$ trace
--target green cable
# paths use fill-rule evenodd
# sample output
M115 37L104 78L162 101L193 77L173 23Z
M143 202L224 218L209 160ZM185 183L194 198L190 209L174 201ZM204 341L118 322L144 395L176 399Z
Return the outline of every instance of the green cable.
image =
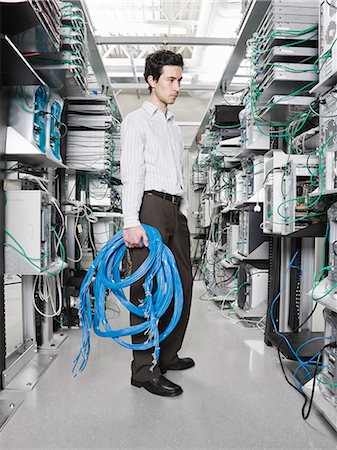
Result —
M246 285L250 285L252 283L248 282L243 282L238 288L237 286L236 293L238 293L241 289L242 287Z
M282 44L281 46L285 47L289 47L304 43L308 41L317 36L318 36L318 33L316 33L302 40L293 42L293 43Z
M270 67L277 67L285 69L287 71L295 73L313 72L317 73L316 70L312 69L295 69L285 65L281 63L269 63Z
M78 64L74 61L70 60L64 60L60 59L60 60L54 58L38 56L37 55L36 59L42 60L46 60L60 63L65 64L69 64L75 66L77 67L75 68L83 69L83 66Z
M18 90L18 86L16 89L16 99L18 102L20 106L24 111L28 113L35 114L41 112L38 110L31 110L25 107L21 101L20 97L19 99Z
M74 14L66 14L62 16L62 20L63 19L71 18L71 20L83 22L83 23L85 22L84 18L78 15Z
M332 57L332 49L337 41L337 39L336 37L330 47L324 54L320 55L314 63L314 65L318 65L319 61L323 58L324 58L324 61L320 69L318 69L318 73L319 73L322 67L326 62L328 58Z
M337 288L337 283L334 284L326 293L319 297L314 297L314 292L317 287L321 282L318 282L318 283L314 285L312 292L312 298L314 301L318 301L324 298L330 294L333 291Z
M334 387L337 387L337 383L331 383L323 381L319 379L319 375L317 375L316 378L317 381L322 384ZM324 377L324 374L323 375Z
M301 88L297 90L292 93L285 96L274 102L269 103L257 112L255 108L254 101L254 83L252 83L252 94L250 98L250 109L253 119L256 125L257 118L255 114L260 115L262 111L268 108L273 106L283 100L290 97L295 96L300 93L307 88L311 87L316 81L309 83ZM260 121L260 125L282 126L293 122L296 116L299 117L305 113L301 112L294 116L290 122L286 122L282 124L275 123L268 121ZM260 128L259 130L261 133L270 137L278 137L276 136L264 133ZM311 110L309 108L308 114L305 118L305 122L311 114ZM279 137L292 136L283 133L282 135L279 135Z
M30 264L36 268L42 273L46 273L50 275L52 275L59 274L63 269L63 268L65 261L65 250L62 242L59 236L53 227L51 227L51 229L55 235L57 239L61 249L61 256L62 260L61 265L59 270L55 272L51 272L45 269L43 269L32 261L35 260L43 260L40 258L31 258L27 256L24 250L20 244L9 234L12 239L17 243L19 247L22 251L15 247L10 244L5 243L5 247L6 245L14 250L26 259Z
M70 2L66 3L63 7L62 5L61 10L69 8L73 8L74 9L79 13L80 13L83 18L84 16L84 14L81 8L80 8L74 4Z
M271 38L272 37L295 37L299 36L303 34L306 34L317 29L318 25L316 24L309 28L302 30L292 30L276 31L268 35L264 36L260 38L254 38L252 42L260 43L265 41Z
M308 196L300 196L302 197L298 197L291 199L286 200L280 203L277 208L277 212L279 216L285 219L289 219L289 216L283 216L280 212L279 210L281 206L287 203L306 199L310 200L312 199ZM310 182L313 187L314 187L318 186L316 184L312 182L312 178L315 171L320 171L322 170L321 161L321 152L323 151L324 145L320 151L319 150L320 158L320 167L310 174ZM322 193L320 189L320 193L317 198L313 200L313 202L307 205L306 206L307 209L314 207L320 200L322 196ZM306 215L301 218L295 220L299 221L304 219L308 217L312 217L312 215ZM287 158L289 159L290 154ZM308 159L307 157L307 161L308 163ZM307 165L308 171L309 169Z
M222 126L217 124L213 121L211 123L212 127L213 126L220 129L228 129L239 128L240 126L240 124L230 125L226 126Z
M48 252L43 258L39 258L29 257L26 253L22 246L7 229L4 229L5 234L9 236L21 250L23 255L28 259L37 261L41 261L45 260L48 256ZM10 244L6 243L5 244L5 245L12 248L16 250L16 248Z

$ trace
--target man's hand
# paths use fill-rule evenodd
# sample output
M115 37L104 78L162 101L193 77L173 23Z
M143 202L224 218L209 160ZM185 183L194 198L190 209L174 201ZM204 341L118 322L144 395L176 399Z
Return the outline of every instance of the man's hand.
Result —
M135 226L137 227L133 227L124 229L123 234L124 241L127 248L139 248L144 247L142 246L148 247L148 238L146 233L143 227L141 226Z

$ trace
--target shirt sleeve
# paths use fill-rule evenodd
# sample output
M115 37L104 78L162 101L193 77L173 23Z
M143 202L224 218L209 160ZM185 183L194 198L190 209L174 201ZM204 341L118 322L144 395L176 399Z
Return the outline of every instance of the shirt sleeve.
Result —
M180 210L182 213L186 218L188 217L188 213L189 205L187 198L186 186L184 186L184 191L182 195L182 200L180 206ZM184 143L181 132L180 127L179 129L181 137L181 160L180 160L182 175L184 172L183 173L184 168Z
M136 227L140 225L139 216L139 212L141 205L145 184L145 171L144 148L144 140L142 131L135 117L131 115L127 115L122 123L121 130L121 168L122 194L122 208L124 220L124 228Z

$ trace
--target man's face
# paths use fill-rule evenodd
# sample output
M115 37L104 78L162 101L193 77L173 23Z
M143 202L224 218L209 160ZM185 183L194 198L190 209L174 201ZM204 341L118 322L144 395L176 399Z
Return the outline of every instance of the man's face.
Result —
M180 90L180 83L182 79L182 69L180 66L166 65L162 67L162 72L158 80L149 80L152 88L152 93L162 102L166 104L173 104L177 97Z

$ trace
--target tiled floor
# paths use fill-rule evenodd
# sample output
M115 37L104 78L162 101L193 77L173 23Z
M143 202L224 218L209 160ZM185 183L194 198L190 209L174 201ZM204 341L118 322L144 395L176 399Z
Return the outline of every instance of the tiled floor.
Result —
M193 449L337 449L337 434L314 408L307 423L301 419L302 398L286 384L280 369L275 349L263 345L263 334L260 330L240 327L223 318L214 305L199 300L202 290L201 283L196 283L191 320L181 356L193 356L197 366L184 372L167 372L168 378L182 386L184 390L183 396L176 398L163 398L151 395L143 389L131 387L129 370L130 352L105 339L93 337L88 367L81 375L74 379L71 372L72 362L80 346L80 330L70 330L68 338L60 348L58 357L34 389L26 394L25 401L0 434L0 449L37 448L41 449L64 448L75 449L118 448ZM115 318L118 327L127 323L127 314Z

